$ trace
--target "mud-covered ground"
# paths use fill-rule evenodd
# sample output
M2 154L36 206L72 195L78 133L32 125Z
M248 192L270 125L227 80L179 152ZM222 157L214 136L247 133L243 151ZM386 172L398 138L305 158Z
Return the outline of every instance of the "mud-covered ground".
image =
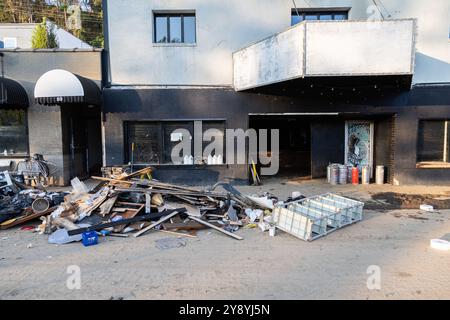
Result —
M363 221L332 233L309 244L280 231L273 238L257 229L237 231L246 239L238 241L211 230L200 231L197 238L186 239L185 245L178 248L163 250L156 247L156 241L173 236L156 231L138 238L101 238L99 245L85 248L79 243L58 246L48 244L47 237L17 228L0 232L0 299L333 299L450 299L450 252L443 252L430 248L430 239L439 238L450 239L450 210L439 209L435 212L421 212L413 203L414 209L388 210L365 210ZM376 195L388 192L407 194L429 194L445 196L450 188L435 187L349 186L329 186L319 181L295 183L287 181L272 180L259 187L239 187L244 193L257 193L267 191L284 198L297 190L308 196L328 192L334 192L365 201L382 201L387 198ZM80 286L74 288L74 277L78 273Z

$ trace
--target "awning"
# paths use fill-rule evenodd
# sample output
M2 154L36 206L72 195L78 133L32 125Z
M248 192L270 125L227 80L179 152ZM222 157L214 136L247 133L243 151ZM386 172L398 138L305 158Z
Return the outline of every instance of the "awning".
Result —
M24 88L21 84L16 81L6 78L0 76L0 109L26 109L29 105L28 96Z
M72 73L68 71L59 69L55 69L43 74L39 79L36 84L34 92L34 96L37 103L47 105L51 105L71 103L83 103L87 104L100 105L101 101L101 96L100 89L94 81Z

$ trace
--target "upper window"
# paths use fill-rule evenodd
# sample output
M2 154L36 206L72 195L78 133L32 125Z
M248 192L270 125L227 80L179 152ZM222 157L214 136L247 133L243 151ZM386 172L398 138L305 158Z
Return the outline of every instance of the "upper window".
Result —
M443 120L423 120L419 122L418 138L417 157L417 162L449 162L449 146L450 142L449 129L450 122Z
M177 43L196 44L196 20L195 13L154 13L154 43Z
M348 20L348 9L342 10L318 10L316 11L312 10L292 9L291 16L291 25L294 25L303 21L308 20Z

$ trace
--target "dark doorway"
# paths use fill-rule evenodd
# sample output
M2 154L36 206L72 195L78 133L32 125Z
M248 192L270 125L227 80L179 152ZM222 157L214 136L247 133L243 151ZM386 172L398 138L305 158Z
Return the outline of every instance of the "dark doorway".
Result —
M261 129L278 129L280 134L279 166L279 172L277 176L294 176L302 178L311 178L311 124L307 117L293 116L249 116L249 127L256 130Z
M385 165L386 181L390 181L392 177L392 165L394 157L392 148L395 119L392 114L374 115L361 114L357 115L349 115L325 114L321 116L317 115L249 115L249 128L256 129L280 129L279 172L276 177L286 177L292 179L317 179L326 177L327 167L330 163L345 163L345 131L346 121L362 120L372 122L374 126L373 161L373 170L378 165Z
M101 117L99 106L91 106L70 105L62 107L62 111L64 139L64 153L68 162L67 164L70 174L70 179L77 177L81 179L85 179L92 175L100 174L102 163Z

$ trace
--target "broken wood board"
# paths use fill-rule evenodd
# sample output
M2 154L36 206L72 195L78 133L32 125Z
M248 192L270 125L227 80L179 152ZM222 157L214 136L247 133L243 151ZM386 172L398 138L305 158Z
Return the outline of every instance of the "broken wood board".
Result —
M182 212L183 212L187 211L183 208L184 209L177 209L173 212L170 214L166 216L161 218L161 219L147 227L133 234L134 237L136 238L152 229L157 226L177 215Z
M6 221L1 224L0 225L0 230L3 230L8 229L13 227L33 220L41 217L42 216L47 215L51 213L57 209L57 207L53 207L42 213L34 213L24 216L17 217L17 218Z
M216 230L229 236L235 239L239 240L243 240L244 238L235 234L225 230L222 228L218 227L215 225L205 221L199 218L193 216L189 216L189 219L193 220L201 224L205 224L204 225Z
M165 230L158 230L161 232L177 236L181 237L196 238L197 238L197 236L184 233L180 232L177 232Z
M117 195L108 199L102 204L100 206L100 215L104 216L103 217L109 214L113 208L118 198L118 195Z
M128 209L125 213L121 214L116 214L113 216L120 216L124 219L129 219L133 218L141 212L145 206L146 205L141 205L140 207L136 209L132 209L128 208ZM114 231L116 233L120 233L125 229L126 225L121 225L116 227L115 226Z

